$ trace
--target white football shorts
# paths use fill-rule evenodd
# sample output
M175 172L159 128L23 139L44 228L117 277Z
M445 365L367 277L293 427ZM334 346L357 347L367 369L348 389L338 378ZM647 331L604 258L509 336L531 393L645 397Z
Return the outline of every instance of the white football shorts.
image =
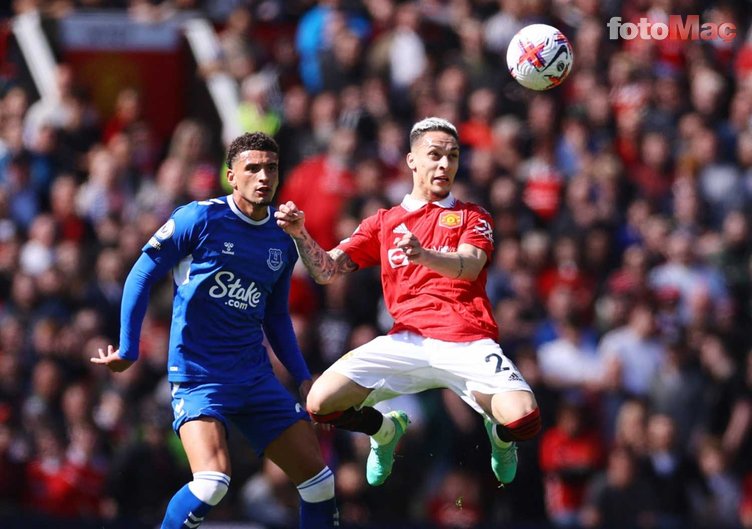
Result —
M492 338L468 342L450 342L423 337L410 332L402 332L390 335L381 336L345 354L328 369L343 375L361 386L374 389L360 406L371 406L376 403L403 394L410 394L436 388L449 388L480 414L484 413L473 397L473 392L492 395L498 393L517 390L532 391L516 367L503 353L499 345Z

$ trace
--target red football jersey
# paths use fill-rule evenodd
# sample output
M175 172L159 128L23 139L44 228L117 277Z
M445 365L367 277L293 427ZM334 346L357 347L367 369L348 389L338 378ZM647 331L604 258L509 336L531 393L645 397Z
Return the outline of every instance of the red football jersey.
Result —
M395 246L404 233L411 232L418 238L422 247L442 252L455 252L462 243L470 244L484 251L490 264L493 251L493 228L491 216L483 208L458 201L451 195L442 201L427 203L415 199L407 195L401 204L388 210L381 209L375 214L363 220L352 236L341 242L337 248L343 250L361 268L380 264L382 284L387 307L395 322L389 334L407 330L425 337L454 342L470 341L487 338L498 339L498 327L493 317L493 311L485 290L487 273L485 266L476 281L458 280L445 277L424 266L410 263L403 251Z

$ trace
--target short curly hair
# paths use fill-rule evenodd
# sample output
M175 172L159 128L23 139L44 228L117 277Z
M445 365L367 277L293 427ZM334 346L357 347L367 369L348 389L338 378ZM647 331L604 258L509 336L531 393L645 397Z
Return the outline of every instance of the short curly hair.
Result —
M273 152L279 154L279 147L276 141L270 136L262 132L257 132L249 133L247 132L233 140L230 145L228 150L226 163L229 168L231 168L234 160L238 154L249 150Z

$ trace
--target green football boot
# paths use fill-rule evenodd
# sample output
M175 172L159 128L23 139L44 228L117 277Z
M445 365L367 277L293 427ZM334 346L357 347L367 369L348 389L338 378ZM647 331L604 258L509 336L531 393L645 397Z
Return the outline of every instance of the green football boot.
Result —
M397 444L406 431L410 421L406 413L402 411L392 411L384 415L386 419L391 420L395 426L395 433L393 439L388 443L379 446L371 437L371 449L367 461L366 475L368 483L373 486L377 486L383 484L392 471L394 460L394 452Z
M516 444L512 443L505 447L499 446L498 442L494 440L493 431L496 424L484 416L484 424L488 435L492 450L491 455L491 464L492 470L499 482L503 485L510 483L514 480L516 473L518 461Z

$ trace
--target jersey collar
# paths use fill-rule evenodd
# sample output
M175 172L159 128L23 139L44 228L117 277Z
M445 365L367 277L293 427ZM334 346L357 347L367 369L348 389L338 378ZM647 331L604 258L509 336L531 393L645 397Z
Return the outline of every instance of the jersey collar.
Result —
M271 207L267 208L267 216L263 219L257 221L252 219L243 213L238 207L235 203L231 193L227 198L228 205L235 215L245 222L252 225L262 225L269 221L271 217Z
M408 211L416 211L428 203L427 201L415 198L408 194L404 198L401 204L402 207ZM454 207L457 199L450 193L447 197L439 201L433 202L433 204L446 209Z

